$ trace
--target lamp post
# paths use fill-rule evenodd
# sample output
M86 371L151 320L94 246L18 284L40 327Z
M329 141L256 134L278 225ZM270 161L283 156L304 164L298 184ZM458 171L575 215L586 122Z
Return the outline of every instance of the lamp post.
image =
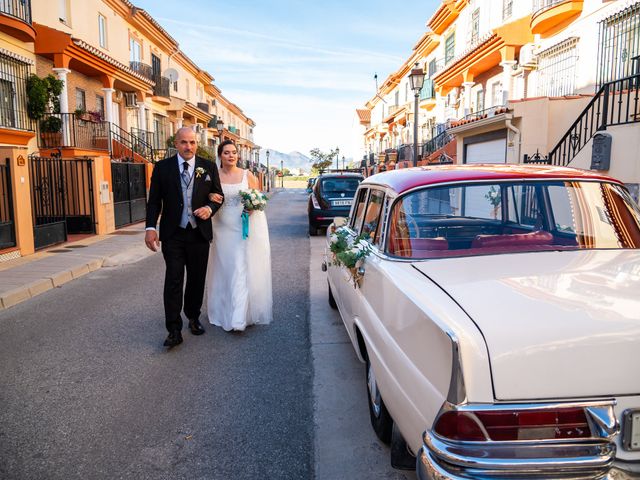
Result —
M420 92L423 86L425 74L423 70L419 67L417 61L409 76L410 86L414 93L415 98L414 105L414 118L413 141L414 145L413 154L413 167L417 166L418 150L418 105Z
M284 180L283 162L283 160L281 160L281 170L280 168L281 176L281 188L283 188Z
M344 171L345 167L345 157L343 154L342 159L342 168Z
M335 149L336 155L336 170L339 170L339 147L336 147L336 151Z
M216 128L219 134L219 145L222 141L222 133L224 129L224 123L222 119L218 119L216 123Z
M270 190L270 178L269 161L269 157L270 153L269 150L266 150L266 164L267 168L266 183L266 189L268 193Z

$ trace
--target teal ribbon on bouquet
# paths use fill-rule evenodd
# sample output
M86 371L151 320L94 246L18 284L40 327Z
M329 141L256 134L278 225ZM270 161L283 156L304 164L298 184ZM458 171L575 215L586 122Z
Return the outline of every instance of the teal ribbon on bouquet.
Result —
M245 210L244 209L241 216L242 220L242 236L243 240L247 239L249 235L249 213Z

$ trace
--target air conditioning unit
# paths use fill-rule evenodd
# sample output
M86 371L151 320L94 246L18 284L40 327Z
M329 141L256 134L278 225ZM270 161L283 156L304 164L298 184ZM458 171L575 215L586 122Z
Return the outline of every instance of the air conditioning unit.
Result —
M124 92L125 104L126 107L131 108L137 107L137 99L136 92Z
M533 68L537 66L537 57L534 53L536 46L532 43L527 43L521 47L519 54L519 58L518 63L524 67Z

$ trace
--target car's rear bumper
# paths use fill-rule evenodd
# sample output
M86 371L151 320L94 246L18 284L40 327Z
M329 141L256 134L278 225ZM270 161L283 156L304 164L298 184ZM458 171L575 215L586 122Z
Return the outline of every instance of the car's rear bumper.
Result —
M519 453L512 450L502 452L499 446L482 446L456 445L443 441L429 431L424 434L424 444L417 457L416 464L417 477L421 480L476 480L499 479L552 479L575 480L597 479L604 480L625 480L640 477L640 464L633 463L615 462L616 447L614 443L594 441L589 442L547 445L535 445L535 448L522 449Z
M348 209L341 209L321 210L313 209L308 212L309 220L309 224L316 227L325 227L330 225L333 221L335 217L347 217L351 211Z

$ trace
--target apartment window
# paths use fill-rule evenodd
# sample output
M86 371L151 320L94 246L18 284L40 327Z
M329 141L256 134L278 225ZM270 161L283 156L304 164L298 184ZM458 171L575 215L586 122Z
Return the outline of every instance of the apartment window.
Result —
M503 104L503 92L502 83L499 81L493 83L491 89L491 95L492 103L491 107L499 106Z
M432 78L436 71L436 60L434 59L430 61L428 65L428 77L431 78Z
M173 82L173 88L174 92L178 92L178 81L174 81L176 82Z
M455 52L455 31L447 37L445 41L445 64L448 64L454 58Z
M141 62L142 60L142 49L141 45L136 39L132 38L130 38L130 61L135 62Z
M561 96L575 93L576 73L576 68L578 57L577 50L578 38L572 37L542 52L538 56L538 96Z
M101 48L107 48L107 38L106 19L103 15L99 14L98 17L98 22L99 44Z
M471 18L471 29L470 27L471 34L471 38L470 40L472 44L478 41L479 37L480 22L479 21L480 15L480 11L481 10L477 9L473 11Z
M611 16L600 22L599 31L598 64L598 87L604 83L640 73L640 27L640 2L635 4Z
M185 79L186 87L186 99L189 100L190 96L190 89L189 80L187 79Z
M398 91L396 91L394 96L395 98L395 100L394 105L397 106L399 105L399 96L400 92Z
M479 112L485 109L484 102L484 91L479 89L476 93L476 112Z
M82 110L86 111L86 95L84 90L79 88L76 88L75 92L76 104L76 110Z
M59 0L59 20L64 23L68 25L70 24L70 1L68 0Z
M104 119L105 117L105 102L104 97L100 95L96 95L96 111L100 113L102 118Z
M502 16L503 20L510 18L512 14L513 0L503 0L503 14Z
M33 130L32 124L27 115L26 94L26 80L29 75L29 65L4 54L0 54L0 126L20 129L23 130Z
M405 83L405 103L409 101L409 84L407 83Z

